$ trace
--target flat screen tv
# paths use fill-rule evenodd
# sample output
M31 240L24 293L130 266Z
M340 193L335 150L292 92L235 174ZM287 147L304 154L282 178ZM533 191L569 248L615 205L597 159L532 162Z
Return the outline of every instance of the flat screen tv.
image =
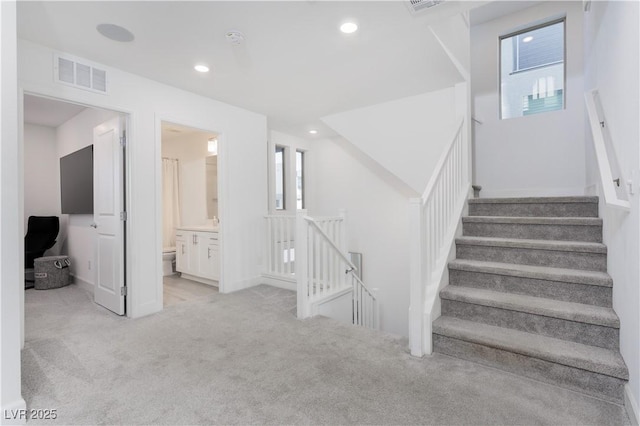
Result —
M60 158L61 209L62 214L93 214L93 202L94 198L93 189L93 144Z

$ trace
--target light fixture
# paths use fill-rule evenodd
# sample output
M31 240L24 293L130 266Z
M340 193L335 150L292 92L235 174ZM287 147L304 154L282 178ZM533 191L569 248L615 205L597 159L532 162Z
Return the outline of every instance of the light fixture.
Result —
M121 42L132 42L135 38L134 34L125 28L114 24L103 23L96 26L96 30L102 35L107 38L114 41Z
M310 132L309 133L313 135L317 134L318 132L317 130L313 129L308 131Z
M204 73L209 72L209 67L203 64L198 64L194 66L194 68L195 70L201 73Z
M218 151L218 143L217 138L213 137L208 139L208 152L213 155L217 155Z
M358 30L358 26L356 23L350 22L345 22L347 23L343 23L340 27L340 30L344 33L349 34L353 33Z
M533 40L533 36L527 36L522 39L523 44L524 43L527 43Z

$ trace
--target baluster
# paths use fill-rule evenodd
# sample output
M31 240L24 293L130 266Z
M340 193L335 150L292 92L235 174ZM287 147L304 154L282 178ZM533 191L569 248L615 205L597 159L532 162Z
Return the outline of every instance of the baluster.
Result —
M315 266L316 289L316 293L318 296L321 294L322 288L320 266L321 268L320 257L320 249L322 241L319 233L314 228L315 238L314 251L314 255L316 267Z
M271 221L268 216L266 219L266 228L267 228L265 245L266 267L266 271L271 274L272 271L272 256L270 248L271 242Z

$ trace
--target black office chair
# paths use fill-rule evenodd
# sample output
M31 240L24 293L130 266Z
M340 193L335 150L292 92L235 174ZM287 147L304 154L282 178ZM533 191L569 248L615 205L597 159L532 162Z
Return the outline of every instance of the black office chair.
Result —
M24 243L25 247L25 269L30 269L34 268L34 260L44 255L45 251L49 249L55 245L59 230L59 218L55 216L41 217L43 216L30 216L28 220L27 232ZM32 282L32 280L26 280L24 281Z

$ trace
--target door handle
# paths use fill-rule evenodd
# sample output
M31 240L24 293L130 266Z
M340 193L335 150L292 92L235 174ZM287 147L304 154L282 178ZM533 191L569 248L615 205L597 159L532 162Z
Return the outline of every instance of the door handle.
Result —
M95 229L97 228L97 224L95 222L91 224L90 227L94 228Z
M181 246L181 252L184 256L185 252L185 247L183 243Z
M211 257L211 255L210 250L212 249L208 248L208 259L212 258Z

